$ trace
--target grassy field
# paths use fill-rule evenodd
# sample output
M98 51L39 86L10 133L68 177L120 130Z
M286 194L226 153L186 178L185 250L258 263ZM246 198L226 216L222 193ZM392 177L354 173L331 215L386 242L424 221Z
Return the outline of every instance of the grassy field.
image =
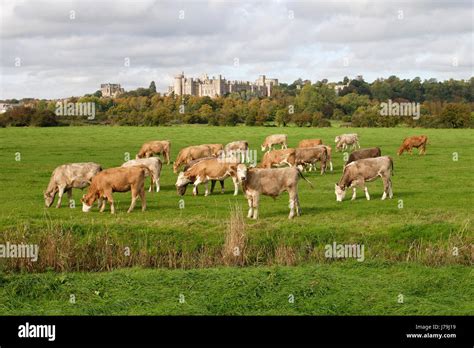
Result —
M473 314L473 231L472 227L474 139L472 130L444 130L397 128L387 129L291 128L182 126L153 128L152 127L98 127L28 128L0 129L1 159L0 242L40 244L40 257L37 263L14 259L0 260L2 271L0 294L0 314L382 314ZM321 138L330 146L338 133L353 132L359 133L362 147L380 146L383 154L394 157L393 200L381 201L382 184L379 180L368 185L373 200L367 201L360 190L357 201L335 202L334 185L342 175L342 153L333 153L334 172L323 175L312 173L307 175L314 189L301 180L299 188L303 216L288 221L288 198L286 194L276 200L262 197L259 221L245 221L245 242L242 249L241 267L227 267L223 257L224 242L229 229L230 208L240 205L246 213L247 203L242 194L232 197L232 184L228 180L226 193L209 196L192 197L189 189L184 199L185 207L181 209L174 185L176 177L169 166L163 166L161 193L147 193L147 212L141 213L139 204L134 212L126 214L130 201L130 193L116 194L117 214L99 213L96 209L88 214L82 213L79 200L83 192L74 190L75 209L68 208L64 199L62 209L45 209L42 195L53 169L61 163L95 161L107 168L121 165L128 151L132 159L143 142L155 139L171 139L173 160L181 147L203 143L224 143L245 138L261 157L259 146L266 135L283 131L288 134L290 146L295 146L303 138ZM341 244L363 243L365 250L365 261L326 259L323 246L334 242ZM425 133L430 138L426 156L396 156L396 150L405 136ZM79 293L77 305L70 306L68 293ZM398 293L407 294L405 304L396 303ZM180 293L186 294L186 303L180 304L177 299ZM292 292L298 300L293 305L287 299ZM130 248L131 256L124 256L123 248Z

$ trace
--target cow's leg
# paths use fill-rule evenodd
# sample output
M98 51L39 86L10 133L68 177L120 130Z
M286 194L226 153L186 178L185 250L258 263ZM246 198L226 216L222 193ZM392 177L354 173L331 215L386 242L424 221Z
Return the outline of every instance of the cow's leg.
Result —
M326 169L326 161L322 160L324 161L321 161L321 169L320 174L323 175L325 173Z
M113 198L112 193L113 192L108 192L104 193L105 196L107 201L109 202L111 209L111 214L115 214L115 207Z
M356 188L354 185L353 190L353 194L351 200L355 200L356 198Z
M259 195L257 194L255 194L253 198L253 219L257 219L258 217L258 211L259 199Z
M205 196L208 196L209 194L208 182L207 180L204 184L205 188Z
M239 186L238 185L238 181L237 177L232 177L232 179L234 186L234 194L232 195L237 196L238 194L238 190Z
M62 197L65 191L65 187L64 186L60 186L58 192L58 201L56 207L56 208L60 208L61 206L62 201Z
M155 178L156 192L159 192L160 190L160 179L158 175Z
M382 176L383 186L384 184L384 191L381 200L385 200L387 196L388 193L389 195L389 179L385 177Z
M167 150L164 154L165 160L167 161L167 165L171 164L170 163L170 155L168 151Z
M250 195L247 197L248 201L249 208L247 218L252 218L253 214L253 199L251 195Z
M101 213L104 212L104 211L106 207L107 198L105 196L103 199L99 198L100 206L100 210L99 210Z
M220 180L221 190L222 195L225 191L224 186L224 180Z
M198 176L195 181L193 185L194 185L193 191L193 195L196 196L197 194L197 186L202 182L200 177Z
M148 192L152 192L153 190L154 181L154 177L152 173L150 176L150 186Z
M389 198L392 199L393 197L392 182L390 178L388 179L389 189Z
M127 209L127 213L130 213L134 208L136 204L137 198L138 200L139 193L136 188L132 186L131 191L131 195L132 199L131 204L128 210Z
M368 190L366 186L364 186L364 189L367 200L370 200L370 196Z
M216 183L216 180L211 180L211 187L210 192L213 193Z
M147 210L146 209L146 198L144 186L140 188L140 192L139 193L141 202L142 210L143 211Z

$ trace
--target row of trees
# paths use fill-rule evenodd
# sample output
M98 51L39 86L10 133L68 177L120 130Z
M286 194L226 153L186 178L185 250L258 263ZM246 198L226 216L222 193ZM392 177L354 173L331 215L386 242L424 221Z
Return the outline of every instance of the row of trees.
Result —
M69 102L91 102L95 104L96 117L91 122L106 124L155 126L188 123L196 123L231 126L242 123L249 126L272 124L282 126L293 124L301 127L305 126L326 127L331 125L331 120L340 120L358 127L379 127L394 126L401 123L411 126L460 128L473 126L474 77L468 81L460 80L451 80L440 82L433 79L421 81L418 77L412 80L403 80L391 75L388 79L379 79L370 84L361 79L349 81L346 77L340 84L346 85L337 95L334 84L324 80L313 83L299 79L291 84L276 85L271 98L262 98L246 93L234 93L216 98L188 96L162 95L156 92L156 86L153 81L149 87L127 92L116 98L102 98L99 92L79 98L69 98ZM85 117L81 119L73 116L55 116L56 101L41 100L28 102L33 105L32 110L27 111L22 108L15 108L0 116L0 125L55 125L65 123L85 122ZM380 104L390 99L396 102L414 102L420 104L420 118L406 117L380 116Z

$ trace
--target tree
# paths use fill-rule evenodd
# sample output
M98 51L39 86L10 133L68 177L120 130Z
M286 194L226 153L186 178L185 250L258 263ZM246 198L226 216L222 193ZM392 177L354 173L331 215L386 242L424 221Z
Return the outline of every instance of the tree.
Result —
M157 90L156 92L156 86L154 81L151 81L149 88L150 95L151 94L156 94Z

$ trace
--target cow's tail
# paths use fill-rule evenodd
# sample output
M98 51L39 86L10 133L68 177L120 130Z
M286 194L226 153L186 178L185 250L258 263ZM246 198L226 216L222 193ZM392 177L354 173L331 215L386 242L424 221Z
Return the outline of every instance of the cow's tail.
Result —
M388 157L390 161L391 169L391 173L393 177L394 175L394 163L392 157L388 156Z
M311 187L312 188L314 188L314 185L304 176L302 172L298 167L297 165L296 168L300 177L306 181Z

